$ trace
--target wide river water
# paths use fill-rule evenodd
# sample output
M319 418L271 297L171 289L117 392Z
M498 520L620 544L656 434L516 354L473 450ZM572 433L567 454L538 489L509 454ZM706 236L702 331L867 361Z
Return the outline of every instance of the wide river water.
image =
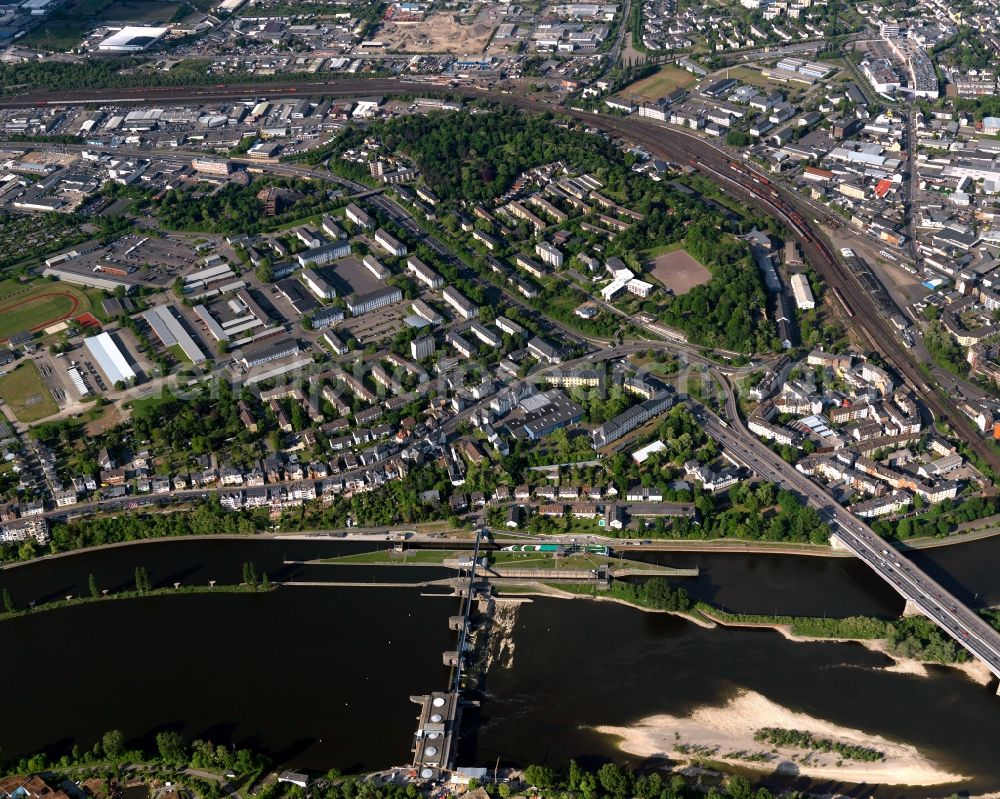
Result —
M269 594L192 594L82 605L0 623L8 720L0 729L0 749L11 755L91 746L105 729L116 728L148 748L156 731L171 727L189 736L260 748L281 764L307 769L373 769L407 762L417 708L408 697L444 688L448 673L440 654L455 645L446 621L458 605L439 588L287 587ZM880 671L887 659L851 644L789 642L773 631L706 630L673 616L645 613L616 604L535 598L517 611L512 666L490 670L482 709L466 716L461 763L546 762L559 766L572 757L629 759L589 727L625 724L656 712L681 715L700 704L721 702L741 687L757 691L778 703L836 723L913 744L946 769L974 776L973 788L1000 790L1000 698L952 669L934 668L928 678ZM100 587L115 590L131 585L135 566L143 565L156 586L238 582L248 559L274 579L365 582L416 581L446 576L440 568L284 565L283 561L333 556L380 546L321 539L306 541L175 539L68 556L0 571L0 580L19 605L86 592L90 573ZM903 602L859 561L844 559L768 555L672 553L658 556L663 563L700 566L701 575L683 582L693 594L733 611L841 616L853 614L897 615ZM1000 604L1000 582L992 565L1000 562L1000 537L912 554L916 561L971 602ZM928 795L889 790L884 796Z

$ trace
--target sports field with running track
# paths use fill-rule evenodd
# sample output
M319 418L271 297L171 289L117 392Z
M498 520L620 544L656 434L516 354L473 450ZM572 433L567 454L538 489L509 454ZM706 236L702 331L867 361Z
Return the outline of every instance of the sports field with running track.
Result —
M64 284L49 282L26 284L15 281L4 281L0 286L0 342L6 341L10 336L22 331L42 329L62 320L72 318L90 310L90 301L84 293L75 287Z

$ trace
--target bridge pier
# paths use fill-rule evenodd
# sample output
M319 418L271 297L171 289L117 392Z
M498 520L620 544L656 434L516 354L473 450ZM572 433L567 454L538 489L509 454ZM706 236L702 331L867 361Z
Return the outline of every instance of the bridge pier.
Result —
M922 609L911 599L907 599L903 611L903 617L912 617L925 615Z
M850 549L842 540L836 533L832 533L829 540L832 550L842 550L851 551Z

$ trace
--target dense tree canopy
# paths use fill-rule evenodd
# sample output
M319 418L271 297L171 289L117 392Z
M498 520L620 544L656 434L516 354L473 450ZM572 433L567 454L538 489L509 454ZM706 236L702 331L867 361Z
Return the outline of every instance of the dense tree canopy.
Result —
M609 159L617 157L613 147L602 138L575 133L553 125L547 116L524 114L514 109L504 108L485 114L453 114L411 115L389 120L380 129L386 148L403 150L413 158L426 181L443 200L482 200L494 198L504 193L519 174L530 166L563 160L582 170L604 170Z

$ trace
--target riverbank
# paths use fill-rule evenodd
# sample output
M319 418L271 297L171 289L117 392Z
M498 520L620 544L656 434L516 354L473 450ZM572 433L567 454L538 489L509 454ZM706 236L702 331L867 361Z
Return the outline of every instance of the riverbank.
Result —
M398 527L325 529L304 531L173 535L129 540L45 554L31 559L0 562L0 571L70 557L74 555L177 540L277 540L292 541L333 540L367 542L389 541L393 534L410 533L407 544L438 543L442 540L453 539L457 546L465 542L472 548L474 537L472 531L452 527L445 521L411 524L404 531ZM854 554L841 550L835 550L828 545L782 542L750 541L735 539L692 540L688 539L652 539L651 544L639 544L637 539L594 536L592 541L626 552L649 552L783 555L851 559ZM900 552L948 547L1000 536L1000 526L984 530L971 530L939 538L920 538L891 542ZM496 530L495 537L498 542L525 542L524 536L511 536ZM543 543L551 537L538 536L537 541Z
M893 664L884 668L885 671L908 674L925 677L929 675L928 666L941 666L959 671L978 684L988 686L994 678L992 673L984 662L974 659L960 663L929 663L914 658L902 656L890 651L886 638L874 638L810 635L796 634L791 623L762 619L754 621L734 621L726 618L721 612L699 605L698 612L719 626L767 629L774 630L790 641L802 643L824 642L858 644L871 651L879 653L892 660Z
M645 717L628 726L597 726L595 731L617 738L622 751L641 757L665 757L686 762L712 761L761 771L854 783L918 786L957 785L967 780L966 776L948 772L937 766L913 746L897 743L863 731L844 727L786 708L753 691L740 691L721 706L701 706L686 716L657 715ZM876 762L846 759L836 752L823 752L754 741L755 732L766 727L800 731L841 743L878 750L884 757Z
M556 585L539 582L503 585L502 590L514 595L529 595L534 594L561 599L587 599L593 601L614 603L648 613L661 613L675 615L705 629L713 629L719 625L696 610L691 611L671 610L648 607L617 596L591 592L591 585Z
M269 532L198 534L177 535L141 538L67 550L56 553L48 553L31 559L0 562L0 571L68 558L77 555L114 550L139 545L153 545L166 542L189 541L212 541L233 540L250 541L261 540L306 541L324 540L350 542L389 542L393 534L409 533L417 537L406 539L410 543L422 543L469 534L470 549L474 541L472 534L467 531L446 527L439 529L444 522L434 522L414 525L414 529L401 530L393 527L377 528L348 528L335 530L296 531L287 533ZM427 536L426 542L420 536Z
M706 629L721 627L759 629L765 629L777 632L789 641L800 643L839 643L860 645L891 660L893 664L883 667L883 671L929 677L929 666L939 666L959 671L978 685L989 686L995 677L985 663L974 659L961 663L929 663L914 658L901 656L890 651L886 638L833 635L805 635L794 631L795 622L802 624L827 622L832 620L784 616L774 618L741 616L739 620L727 618L729 614L700 602L688 611L670 610L649 607L615 596L595 591L591 585L556 585L538 582L506 586L505 590L512 594L538 594L564 599L583 599L620 604L646 613L666 613L677 616Z
M277 585L269 584L250 586L246 584L233 585L183 586L156 588L143 591L134 590L103 594L96 596L69 596L65 599L32 606L23 609L3 610L0 614L0 622L71 607L121 600L197 594L224 593L266 593L276 590Z

